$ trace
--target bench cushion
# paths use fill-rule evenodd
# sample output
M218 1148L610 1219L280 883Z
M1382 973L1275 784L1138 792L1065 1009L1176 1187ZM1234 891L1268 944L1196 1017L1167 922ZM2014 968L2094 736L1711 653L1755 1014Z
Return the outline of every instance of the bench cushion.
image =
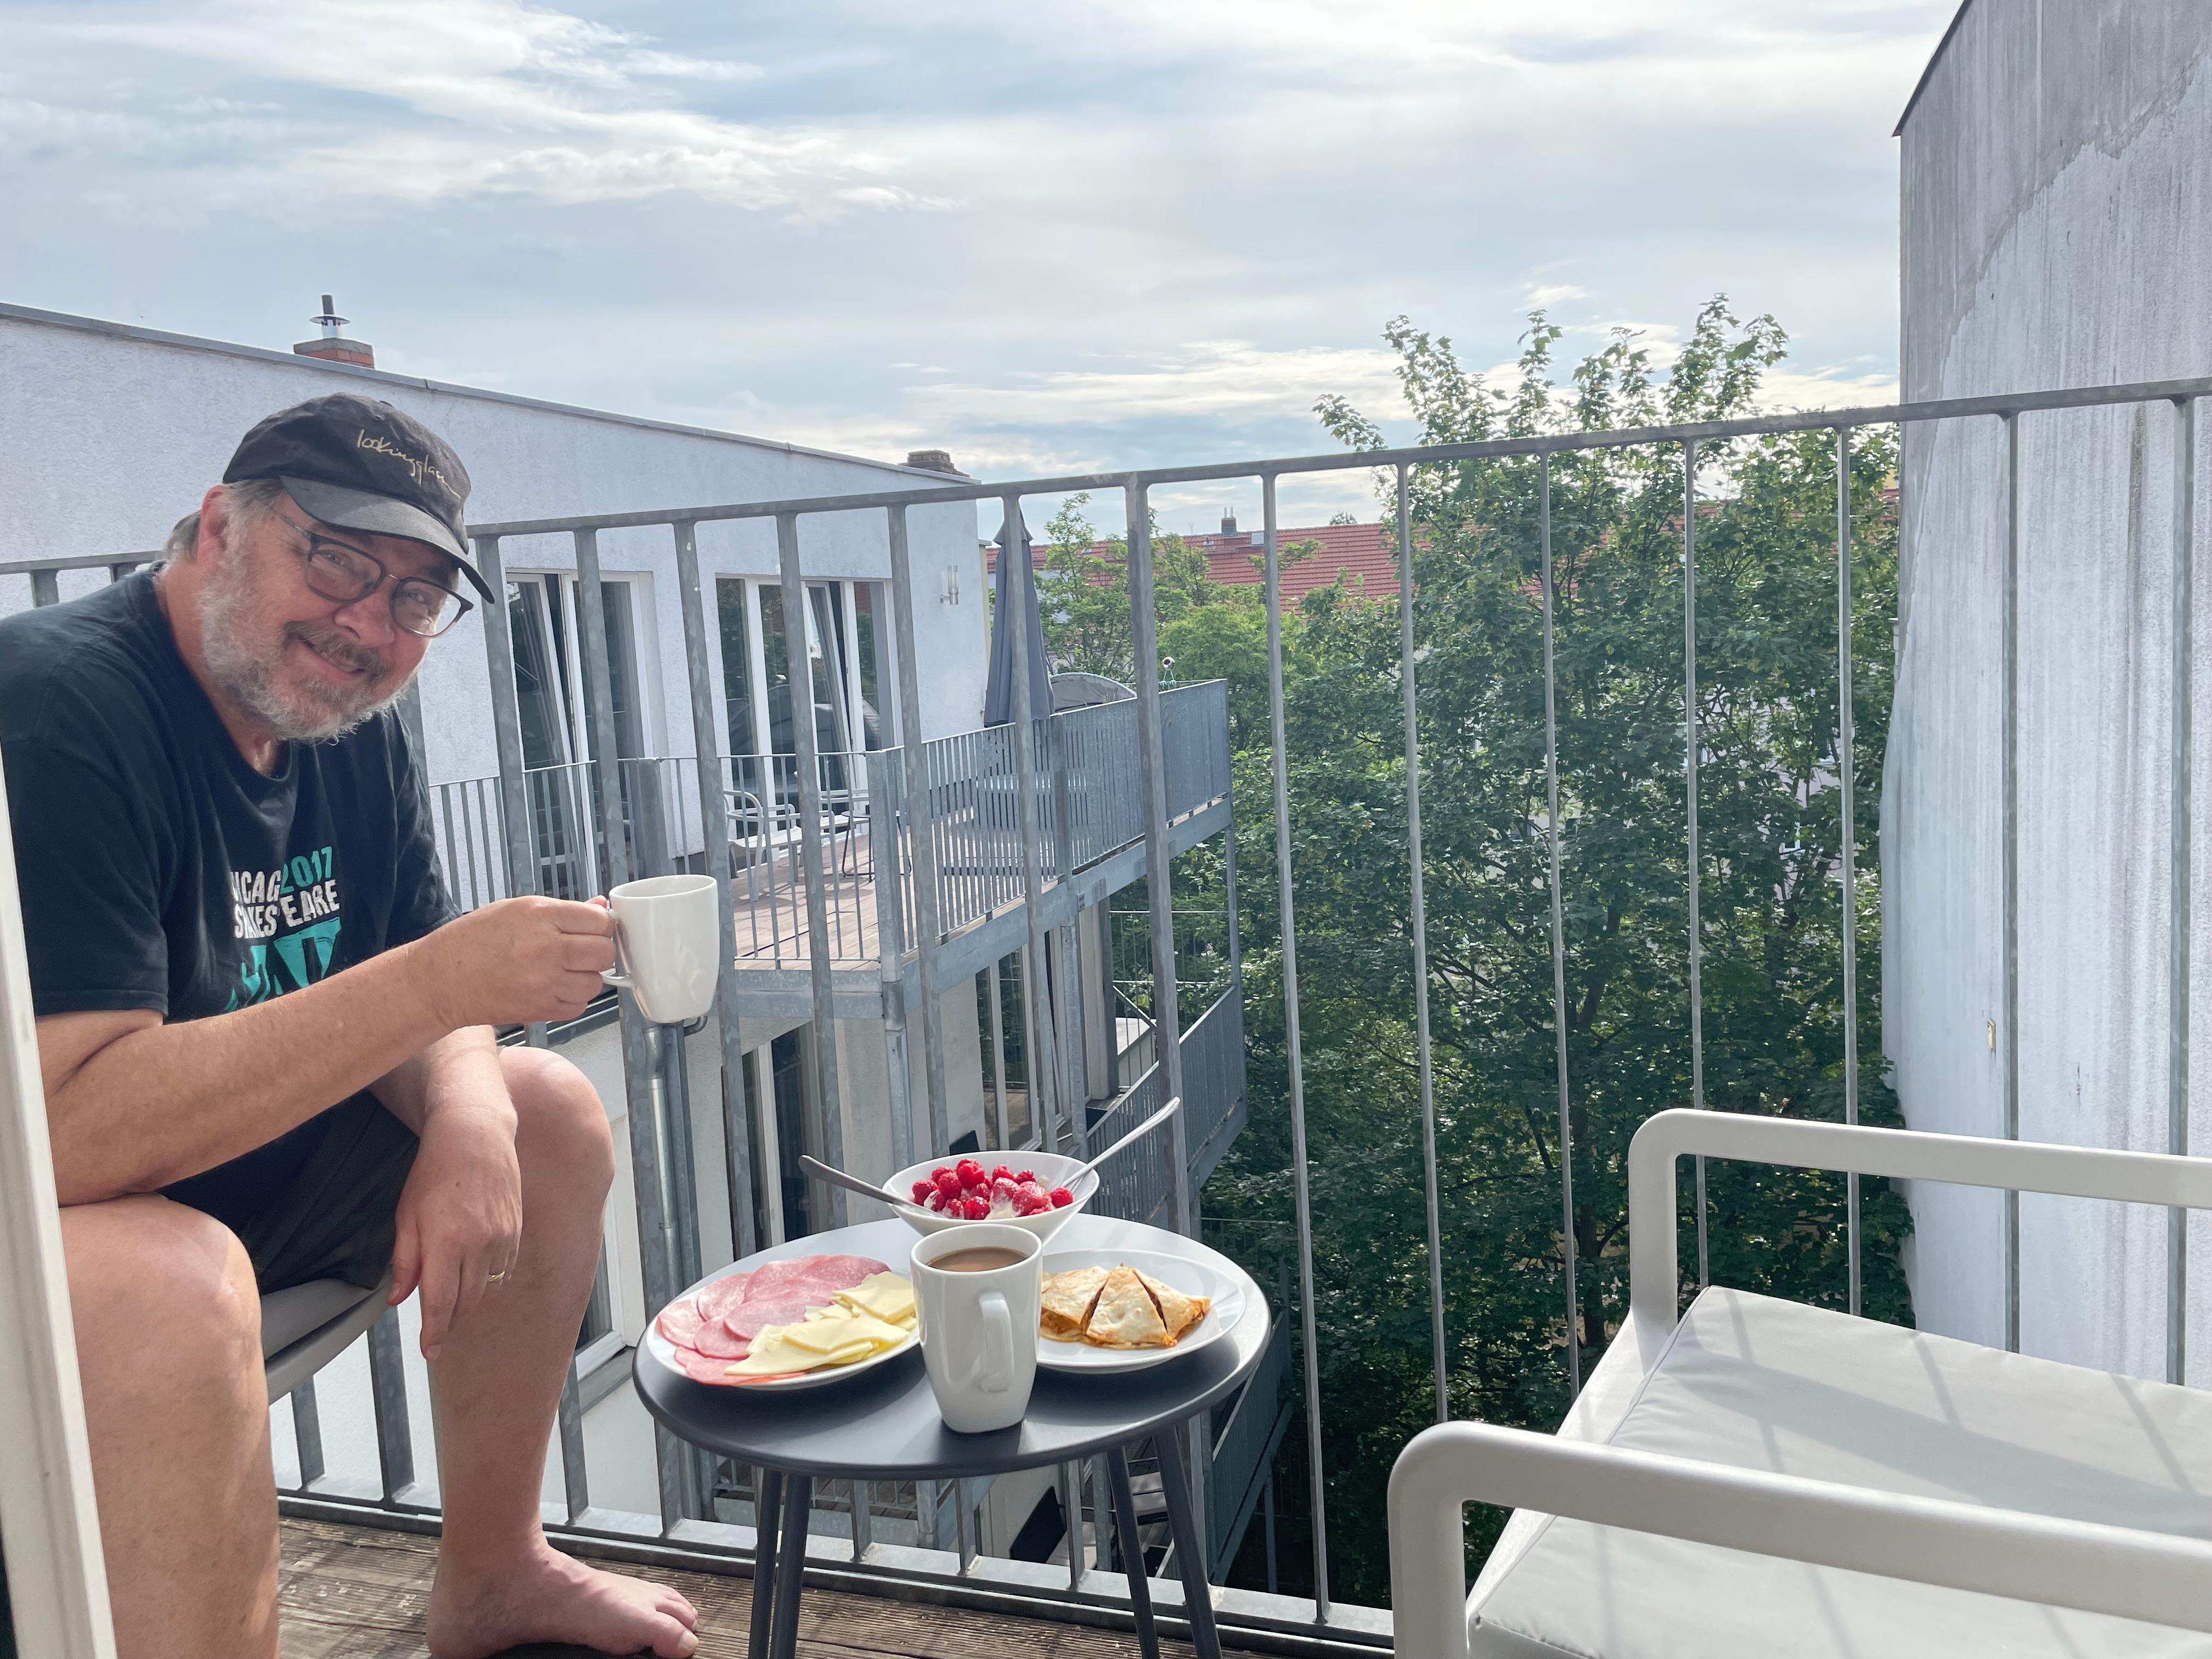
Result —
M1698 1296L1609 1443L1648 1451L1819 1480L2206 1539L2212 1530L2212 1395L1996 1351L1744 1292L1712 1288ZM1547 1518L1469 1605L1472 1650L1482 1659L1770 1659L1780 1653L1820 1659L2004 1654L2063 1659L2212 1659L2212 1636L1802 1564L1568 1520Z

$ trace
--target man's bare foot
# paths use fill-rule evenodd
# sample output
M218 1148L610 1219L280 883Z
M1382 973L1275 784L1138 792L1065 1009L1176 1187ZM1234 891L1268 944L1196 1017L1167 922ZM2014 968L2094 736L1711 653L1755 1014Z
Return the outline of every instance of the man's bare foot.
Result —
M454 1568L441 1556L428 1612L426 1638L433 1659L483 1659L514 1646L533 1643L570 1643L617 1655L651 1653L659 1659L686 1659L696 1650L696 1610L672 1588L597 1570L562 1554L540 1540L520 1561L507 1563L496 1571Z

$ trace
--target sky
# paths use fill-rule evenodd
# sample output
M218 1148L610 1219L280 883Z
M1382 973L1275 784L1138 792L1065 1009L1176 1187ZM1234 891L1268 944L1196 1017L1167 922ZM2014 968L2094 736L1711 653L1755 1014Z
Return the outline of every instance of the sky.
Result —
M1470 368L1510 363L1534 307L1566 328L1566 360L1635 327L1662 363L1707 297L1778 317L1794 343L1768 398L1784 408L1880 401L1895 388L1897 119L1956 0L762 0L736 7L623 0L0 0L0 301L279 349L306 338L325 290L387 369L885 459L940 447L966 471L993 479L1328 450L1313 404L1340 392L1401 439L1411 434L1381 331L1398 313L1450 338ZM1285 485L1286 525L1374 507L1362 473ZM1243 483L1160 498L1166 528L1211 528L1224 510L1257 519L1256 486Z

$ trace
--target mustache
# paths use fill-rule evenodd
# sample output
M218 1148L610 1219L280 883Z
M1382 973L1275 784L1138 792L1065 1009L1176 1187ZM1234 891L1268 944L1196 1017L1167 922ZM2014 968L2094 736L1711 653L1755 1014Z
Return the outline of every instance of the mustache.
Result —
M286 626L286 637L298 640L339 665L381 679L391 672L391 662L380 653L356 644L337 629L295 622Z

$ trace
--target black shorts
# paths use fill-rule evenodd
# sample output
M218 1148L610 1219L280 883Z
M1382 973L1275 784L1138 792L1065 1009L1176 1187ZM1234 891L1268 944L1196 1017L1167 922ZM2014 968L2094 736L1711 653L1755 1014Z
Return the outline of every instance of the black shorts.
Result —
M310 1143L297 1174L276 1187L248 1190L225 1177L228 1164L166 1188L164 1195L212 1215L236 1233L247 1249L262 1294L320 1279L335 1278L367 1288L375 1287L389 1266L396 1238L396 1207L418 1148L415 1133L365 1091L349 1097L293 1132Z

